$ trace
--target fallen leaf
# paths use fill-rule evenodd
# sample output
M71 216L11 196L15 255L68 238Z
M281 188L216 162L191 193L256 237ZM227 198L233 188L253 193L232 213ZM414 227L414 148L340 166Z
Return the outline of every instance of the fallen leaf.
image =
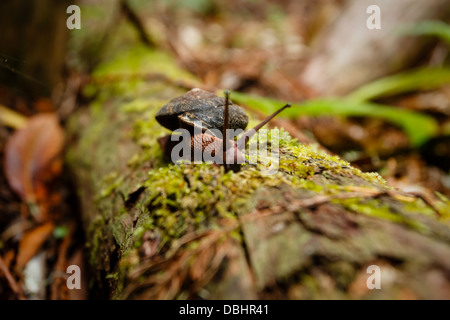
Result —
M4 106L0 105L0 123L6 126L8 126L16 129L21 128L25 126L27 122L27 118L16 112Z
M44 177L48 178L49 174L48 171L52 171L52 165L62 149L64 140L64 133L55 114L51 113L47 113L34 116L30 118L25 127L15 132L11 136L6 144L5 151L4 171L9 184L14 191L27 203L36 203L36 189L43 187Z
M22 270L26 265L31 258L39 251L43 244L50 235L54 228L54 224L51 222L47 222L33 229L26 232L20 242L17 256L16 267L17 270Z

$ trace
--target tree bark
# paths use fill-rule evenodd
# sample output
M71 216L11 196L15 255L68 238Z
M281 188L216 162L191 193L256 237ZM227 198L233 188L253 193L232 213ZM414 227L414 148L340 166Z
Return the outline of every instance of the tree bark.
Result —
M133 46L125 50L115 50L115 58L98 66L89 89L95 98L89 107L72 116L67 126L71 143L67 155L67 161L77 186L86 233L89 258L97 287L108 297L119 299L177 299L195 298L218 299L328 299L378 298L389 299L416 298L450 299L450 230L448 222L450 207L448 200L427 197L423 199L393 190L376 174L364 173L338 158L299 143L282 131L280 143L280 166L277 174L269 176L263 174L265 157L256 169L245 165L239 173L227 172L211 164L169 164L164 159L156 138L169 133L155 121L154 116L163 103L187 91L177 85L178 81L191 81L191 77L177 68L174 62L165 55L142 46ZM381 274L381 289L369 289L367 285L371 265L379 266Z
M67 15L66 10L71 3L67 0L43 0L38 2L25 0L17 0L13 1L0 1L0 41L1 45L0 54L0 83L22 89L22 94L33 98L37 96L50 96L55 85L62 80L62 75L66 51L66 45L69 33L66 24Z

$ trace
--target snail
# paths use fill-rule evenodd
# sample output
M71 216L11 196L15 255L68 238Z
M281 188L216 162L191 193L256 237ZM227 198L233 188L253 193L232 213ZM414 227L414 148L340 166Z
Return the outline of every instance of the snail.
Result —
M155 118L161 125L171 130L184 129L190 134L189 139L184 139L184 143L176 141L169 135L159 138L159 142L165 155L171 158L175 162L173 151L176 146L181 144L181 149L186 148L191 151L190 159L194 161L196 152L202 153L202 161L212 160L215 164L223 164L226 171L239 172L242 163L256 165L245 158L242 152L249 140L257 131L291 104L287 104L265 119L253 128L244 132L237 141L229 138L229 129L244 130L248 123L248 117L243 109L230 101L229 91L225 91L225 98L219 97L210 92L196 88L191 90L183 95L173 99L163 106L157 113ZM215 134L218 132L223 134Z
M194 122L197 121L201 123L204 131L206 129L218 129L223 131L225 98L216 96L214 93L196 88L191 90L184 94L171 100L159 110L155 117L160 124L170 130L173 131L179 128L184 128L190 131L194 126ZM237 105L230 103L229 107L229 115L230 119L229 124L229 129L245 129L248 123L248 117L243 109Z

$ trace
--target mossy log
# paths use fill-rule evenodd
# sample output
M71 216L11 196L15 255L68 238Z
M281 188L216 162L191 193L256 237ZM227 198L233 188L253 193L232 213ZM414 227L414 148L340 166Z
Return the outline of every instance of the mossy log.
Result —
M417 197L399 192L388 186L378 174L362 172L336 156L330 156L317 148L300 144L281 129L279 171L273 175L264 175L265 159L260 159L257 168L244 165L239 173L224 172L223 168L212 164L172 164L165 161L157 138L169 132L155 121L154 115L163 104L186 91L175 81L189 81L193 78L177 68L175 63L163 54L139 46L117 54L94 72L91 85L85 87L85 94L95 97L88 108L81 110L70 118L67 126L70 139L67 161L78 191L86 234L90 265L95 275L95 285L109 297L119 299L176 299L192 298L215 299L255 299L276 298L291 299L450 298L450 202L444 198ZM381 289L370 290L366 285L369 265L379 265L381 273ZM148 77L156 72L164 75Z

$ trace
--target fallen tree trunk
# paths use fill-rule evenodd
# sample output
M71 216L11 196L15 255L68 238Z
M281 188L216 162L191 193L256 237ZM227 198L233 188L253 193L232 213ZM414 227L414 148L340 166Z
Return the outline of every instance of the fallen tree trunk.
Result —
M98 67L89 88L95 98L87 109L81 110L70 118L67 128L71 143L67 155L67 162L77 186L86 231L90 265L94 272L96 286L109 297L120 299L179 299L192 298L225 299L383 298L388 299L415 298L450 298L450 229L448 223L450 204L447 200L421 198L394 191L376 174L362 172L341 159L297 142L285 132L281 131L279 171L274 175L266 176L263 171L266 166L260 163L257 168L245 165L239 173L224 173L223 168L208 164L167 164L156 138L168 133L154 119L157 110L170 99L186 92L175 83L191 79L164 55L146 48L135 46L128 50L116 53L113 59ZM370 265L378 266L381 273L381 289L369 289Z

